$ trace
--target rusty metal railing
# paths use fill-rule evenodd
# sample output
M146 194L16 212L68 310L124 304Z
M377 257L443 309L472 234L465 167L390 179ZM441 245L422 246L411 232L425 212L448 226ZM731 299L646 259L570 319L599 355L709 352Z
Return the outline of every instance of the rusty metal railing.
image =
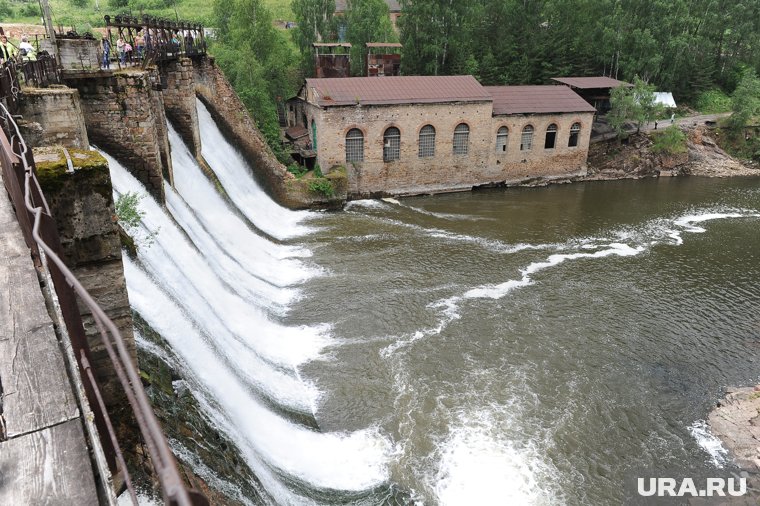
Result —
M111 450L124 475L126 484L134 505L138 504L123 455L117 443L116 436L90 365L91 360L76 297L90 310L108 355L129 402L148 450L160 484L165 504L183 506L208 505L206 498L199 493L187 489L179 473L175 459L152 408L124 341L117 328L60 258L60 246L56 226L38 182L32 153L27 147L9 110L0 103L0 163L6 188L13 202L24 237L31 251L36 265L47 268L53 281L65 323L77 360L81 376L87 379L84 383L85 392L95 415L99 434L108 434L108 440L100 438L103 445Z

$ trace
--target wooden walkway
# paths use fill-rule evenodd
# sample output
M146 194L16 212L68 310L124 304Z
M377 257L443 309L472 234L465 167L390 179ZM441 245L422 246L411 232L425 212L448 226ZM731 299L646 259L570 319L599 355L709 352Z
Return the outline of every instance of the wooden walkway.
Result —
M47 311L34 265L4 187L0 183L0 505L93 505L99 503L96 490L91 461L83 430L83 424L51 318Z

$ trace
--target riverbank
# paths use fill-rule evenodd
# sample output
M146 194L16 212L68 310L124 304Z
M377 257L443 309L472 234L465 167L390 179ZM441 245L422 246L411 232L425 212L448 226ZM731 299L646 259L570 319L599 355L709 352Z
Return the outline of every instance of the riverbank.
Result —
M712 434L720 439L729 452L735 462L747 475L748 482L747 487L750 492L751 497L756 498L760 489L760 385L728 390L725 397L718 402L708 418Z
M615 139L592 144L589 154L587 175L574 179L578 181L628 179L637 179L646 177L677 176L690 175L708 177L758 176L760 170L732 157L719 146L713 137L713 128L702 125L693 127L681 127L687 137L685 151L678 153L655 153L652 149L654 142L651 134L643 133L631 135L624 145Z

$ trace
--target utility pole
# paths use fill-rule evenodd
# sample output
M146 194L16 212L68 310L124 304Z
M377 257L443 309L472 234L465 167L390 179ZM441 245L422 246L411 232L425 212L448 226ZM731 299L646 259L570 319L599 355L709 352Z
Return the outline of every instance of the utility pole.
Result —
M40 5L47 34L52 45L53 56L60 65L60 61L56 39L55 29L52 22L52 16L48 0L39 0Z

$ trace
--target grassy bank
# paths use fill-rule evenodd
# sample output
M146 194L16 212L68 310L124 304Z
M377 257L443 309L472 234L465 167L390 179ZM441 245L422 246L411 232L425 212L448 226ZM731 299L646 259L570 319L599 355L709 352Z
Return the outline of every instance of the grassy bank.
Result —
M50 0L54 25L68 29L73 26L82 33L88 27L97 27L104 26L103 16L107 14L113 15L122 12L131 12L134 16L143 13L172 19L176 18L197 21L213 27L213 1L203 0L128 0L127 7L112 7L108 0ZM36 3L29 3L0 0L0 22L7 23L41 24L41 20L38 14L39 10ZM294 17L290 7L292 0L262 0L271 12L275 21L292 21Z

